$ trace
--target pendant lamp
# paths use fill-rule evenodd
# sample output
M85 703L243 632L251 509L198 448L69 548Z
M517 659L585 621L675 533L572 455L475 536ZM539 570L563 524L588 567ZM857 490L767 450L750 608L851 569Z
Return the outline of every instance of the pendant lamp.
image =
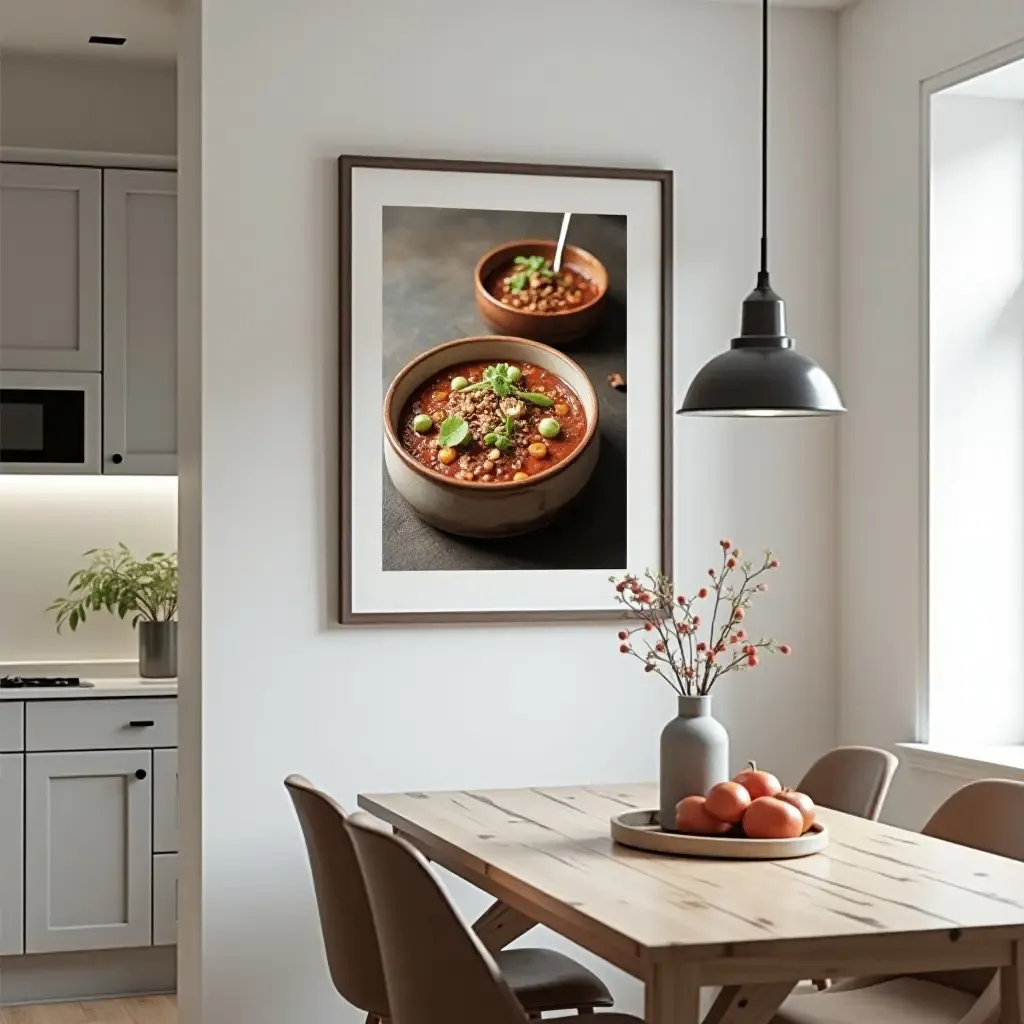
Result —
M702 367L691 383L678 414L685 415L748 417L833 415L845 412L839 393L827 373L814 360L795 351L793 340L786 335L785 302L772 289L769 281L767 235L769 1L762 0L762 141L761 194L762 210L761 263L755 289L743 302L740 335L731 342L730 350L715 357Z

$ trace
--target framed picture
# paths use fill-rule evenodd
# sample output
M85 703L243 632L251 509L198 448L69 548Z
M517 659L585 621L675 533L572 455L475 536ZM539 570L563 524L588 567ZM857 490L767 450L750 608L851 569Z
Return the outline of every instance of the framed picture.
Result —
M672 173L662 171L345 156L340 158L340 617L341 623L566 620L617 616L608 577L629 570L671 570L671 475Z

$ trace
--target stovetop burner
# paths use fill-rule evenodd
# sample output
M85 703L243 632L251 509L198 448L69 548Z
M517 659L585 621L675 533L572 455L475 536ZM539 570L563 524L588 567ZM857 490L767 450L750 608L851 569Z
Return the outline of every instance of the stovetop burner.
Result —
M0 679L0 688L16 689L21 688L59 688L89 686L77 677L27 677L15 676L11 677L5 676Z

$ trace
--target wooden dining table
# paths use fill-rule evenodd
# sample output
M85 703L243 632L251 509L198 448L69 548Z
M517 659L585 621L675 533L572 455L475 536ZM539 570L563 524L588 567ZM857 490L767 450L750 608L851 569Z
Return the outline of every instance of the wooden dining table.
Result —
M644 982L646 1024L697 1024L701 1019L701 987L720 988L704 1024L765 1024L800 981L973 968L998 968L999 1024L1024 1024L1024 864L827 809L818 811L831 836L827 850L809 857L772 861L731 861L662 856L621 846L610 840L609 819L625 810L657 807L656 785L633 784L596 786L360 795L359 806L391 825L433 861L492 895L496 901L473 926L486 946L496 952L540 923Z

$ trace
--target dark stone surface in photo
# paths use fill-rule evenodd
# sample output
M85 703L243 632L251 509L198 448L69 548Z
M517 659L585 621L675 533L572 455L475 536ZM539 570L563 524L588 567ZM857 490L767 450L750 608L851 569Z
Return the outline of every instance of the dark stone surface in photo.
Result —
M613 216L573 215L568 240L598 257L609 272L610 286L601 320L589 335L563 348L589 375L599 399L601 454L592 478L576 500L552 524L523 536L501 540L472 540L448 535L422 522L399 495L384 470L382 569L387 570L603 569L620 570L626 565L626 394L608 386L608 374L626 374L626 218ZM493 333L478 315L474 304L473 273L479 258L498 245L521 238L558 238L561 214L398 207L383 210L383 352L382 397L396 375L413 357L446 340Z

